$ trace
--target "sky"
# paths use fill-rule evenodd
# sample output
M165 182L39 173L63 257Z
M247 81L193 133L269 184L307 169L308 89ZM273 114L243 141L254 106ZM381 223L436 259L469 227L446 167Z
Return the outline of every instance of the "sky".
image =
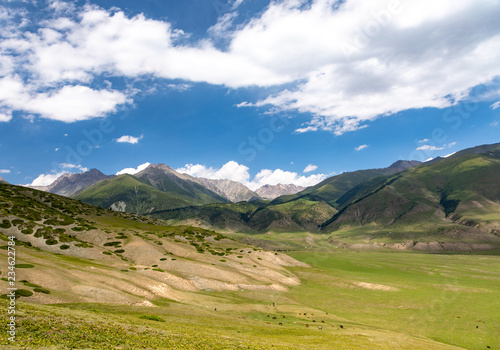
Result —
M107 174L135 173L151 164L164 163L188 175L236 180L254 189L266 184L289 183L308 187L334 174L362 169L386 167L400 159L424 161L476 145L500 142L500 2L496 0L275 0L120 0L63 1L59 0L5 0L0 5L0 176L14 184L48 185L60 175L96 168Z

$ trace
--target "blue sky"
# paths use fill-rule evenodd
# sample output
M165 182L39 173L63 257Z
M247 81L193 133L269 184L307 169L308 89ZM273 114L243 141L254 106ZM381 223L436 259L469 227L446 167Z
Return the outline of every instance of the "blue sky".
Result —
M500 142L500 3L490 0L420 1L304 0L270 1L259 0L99 1L6 1L0 7L0 176L15 184L47 185L64 172L78 172L95 167L107 174L138 171L149 163L165 163L182 172L212 178L228 178L256 188L264 184L289 183L310 186L331 175L346 171L387 166L399 159L426 160L480 144Z

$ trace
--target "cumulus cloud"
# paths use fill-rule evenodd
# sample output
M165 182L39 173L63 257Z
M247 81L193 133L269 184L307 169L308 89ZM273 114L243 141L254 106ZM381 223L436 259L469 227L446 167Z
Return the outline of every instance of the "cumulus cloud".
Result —
M82 165L78 165L67 163L61 163L60 166L62 168L66 168L79 170L83 172L89 171L88 170L88 168L84 167L80 166Z
M41 174L34 180L32 182L29 186L48 186L50 185L61 176L68 173L67 171L62 171L62 172L46 174Z
M495 19L500 15L500 4L488 0L480 1L467 0L421 1L401 0L396 8L391 9L387 2L377 1L347 0L337 7L338 1L313 1L310 6L303 6L306 1L275 2L259 17L235 34L231 47L235 51L283 73L303 77L303 83L248 105L253 106L270 106L284 110L293 110L313 114L314 118L296 132L327 130L340 134L358 129L377 117L396 113L407 109L428 107L443 108L467 97L471 87L488 82L500 74L500 67L495 67L500 54L495 48L500 44L500 27ZM449 31L457 26L465 30ZM465 62L475 62L471 66Z
M468 98L472 87L490 82L500 75L500 21L500 2L490 0L401 0L394 2L354 0L274 1L256 16L236 25L234 12L242 1L229 2L228 11L211 30L212 35L227 33L227 44L224 49L217 48L209 35L197 41L185 39L190 36L166 21L148 19L143 15L129 16L118 9L106 10L94 5L68 8L69 4L58 1L51 3L44 13L53 12L38 23L29 23L34 30L28 33L23 25L19 26L19 14L5 10L2 34L0 38L0 72L4 82L0 82L0 121L9 121L13 111L36 114L45 118L71 122L104 116L116 112L120 105L132 102L134 89L112 89L98 82L110 76L135 81L148 77L223 85L231 88L276 86L278 92L256 101L242 101L241 107L268 107L273 111L285 110L305 113L314 117L297 129L297 133L325 130L339 134L365 127L377 118L409 109L448 107ZM498 108L498 101L491 108Z
M1 113L0 111L0 122L7 122L11 120L12 118L12 116L10 112L8 113Z
M425 138L426 139L419 140L419 143L425 143L431 141L429 139Z
M147 162L140 165L136 168L126 168L121 170L116 173L116 175L128 174L133 175L147 168L152 163Z
M429 151L433 151L442 150L444 149L444 147L440 147L428 145L424 145L419 147L415 150Z
M315 174L308 176L300 176L294 172L286 171L279 169L272 170L268 169L264 169L255 175L254 179L247 185L250 189L255 190L265 185L290 184L294 184L298 186L307 187L315 185L320 182L326 178L326 174Z
M41 174L30 184L27 186L48 186L50 185L61 176L66 174L73 173L76 171L81 172L85 172L89 169L80 165L68 163L59 163L59 170L52 170L52 172L47 174ZM68 168L70 170L64 170Z
M215 169L212 167L206 167L205 165L195 164L186 164L184 167L176 169L177 172L184 173L192 176L197 177L212 179L225 179L239 182L244 184L249 182L250 177L249 168L244 165L241 165L234 161L230 161L225 164L219 169Z
M370 147L366 144L362 144L364 145L361 145L355 148L356 151L360 151L367 148L368 147Z
M302 171L305 173L311 172L316 170L318 167L318 166L311 164L307 165L306 168Z
M294 172L286 171L279 169L272 170L268 169L264 169L260 171L251 179L249 168L234 161L229 161L219 169L208 167L198 164L188 164L181 168L176 169L177 172L188 174L195 177L202 177L212 179L226 179L239 182L251 189L255 190L267 184L271 185L284 184L294 184L300 186L306 187L314 185L327 178L325 174L316 174L308 176L301 176Z
M6 174L11 172L11 170L7 169L0 169L0 174Z
M124 143L137 144L143 137L143 135L138 136L140 137L135 137L127 135L124 135L117 139L116 138L116 142L119 143Z

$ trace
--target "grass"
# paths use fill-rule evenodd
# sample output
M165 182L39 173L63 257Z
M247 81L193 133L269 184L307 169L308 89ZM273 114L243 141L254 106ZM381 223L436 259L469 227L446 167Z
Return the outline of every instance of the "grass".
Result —
M500 348L500 340L498 332L500 324L500 257L485 255L444 255L394 252L318 251L314 253L291 253L295 258L313 265L313 269L291 268L304 282L301 286L293 288L287 295L290 299L350 320L416 336L426 337L442 342L470 349ZM383 288L388 286L387 290L370 288Z
M202 310L185 305L170 303L153 309L128 306L116 306L100 304L32 305L24 303L18 303L19 313L17 327L18 346L24 349L31 349L51 347L58 349L76 348L98 349L233 349L385 349L394 344L400 349L446 349L447 347L422 339L409 338L403 335L383 333L372 331L353 331L330 327L320 331L317 327L306 328L303 324L297 325L294 318L274 320L268 324L262 320L249 318L242 319L228 313ZM0 334L0 343L3 349L15 349L8 344L6 331ZM1 301L0 307L6 307L6 301ZM154 322L144 321L144 317ZM166 322L157 322L159 318ZM281 327L277 321L284 323ZM4 328L7 322L2 322Z
M20 240L16 249L17 267L36 268L19 270L18 288L26 288L23 296L17 300L18 348L9 345L5 331L7 314L3 312L0 330L0 349L74 348L85 349L415 349L457 349L452 345L470 349L499 348L500 310L500 257L493 252L487 254L441 255L394 251L357 251L332 248L336 241L361 242L378 233L378 239L390 242L398 239L397 234L411 235L405 230L387 232L368 226L362 229L345 228L332 234L273 232L253 235L231 234L232 240L213 231L187 226L176 227L153 225L149 219L132 214L113 213L47 194L26 190L30 196L38 198L31 207L36 208L46 197L61 201L58 212L68 212L70 207L80 227L94 226L101 230L98 236L108 239L87 244L103 251L90 259L68 256L69 249L60 250L58 255L22 246ZM186 277L173 267L206 259L203 266L228 272L255 271L274 273L258 255L260 250L245 243L281 250L312 266L308 268L288 267L280 269L282 278L299 276L302 284L281 291L240 288L233 291L217 291L209 288L196 292L173 290L180 295L180 303L144 292L144 284L159 283L166 276ZM108 294L101 294L95 303L80 303L86 300L69 288L52 283L62 276L59 283L68 281L73 286L108 288L133 303L152 302L154 307L106 304ZM136 248L128 245L139 243L160 249L156 258L146 264L138 263L132 254ZM39 209L21 215L43 216L46 221L53 215L62 221L66 217ZM63 234L55 229L44 232L61 242L72 238L67 229ZM128 261L124 262L112 251L123 245ZM30 304L36 300L59 301L53 305ZM182 249L192 253L179 255L175 249ZM6 308L8 300L0 299L0 307ZM132 289L120 289L126 284L134 284ZM284 257L282 253L273 253L272 258ZM0 254L6 259L7 251L1 250ZM206 250L204 254L196 253L197 249ZM437 228L428 235L438 235ZM261 282L267 287L275 282ZM83 210L85 215L75 215ZM2 288L8 284L3 279ZM154 275L146 275L155 269ZM248 278L242 275L237 280Z

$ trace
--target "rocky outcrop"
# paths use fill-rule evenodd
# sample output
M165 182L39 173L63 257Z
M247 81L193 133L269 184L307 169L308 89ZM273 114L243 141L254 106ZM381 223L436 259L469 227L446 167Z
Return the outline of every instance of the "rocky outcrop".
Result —
M226 198L232 202L251 201L257 200L261 199L259 195L242 184L231 180L221 179L217 179L195 178L199 183L211 190Z
M283 195L289 195L297 193L305 189L305 187L299 186L292 184L279 184L277 185L265 185L256 190L256 193L261 197L265 199L271 199L271 200Z

